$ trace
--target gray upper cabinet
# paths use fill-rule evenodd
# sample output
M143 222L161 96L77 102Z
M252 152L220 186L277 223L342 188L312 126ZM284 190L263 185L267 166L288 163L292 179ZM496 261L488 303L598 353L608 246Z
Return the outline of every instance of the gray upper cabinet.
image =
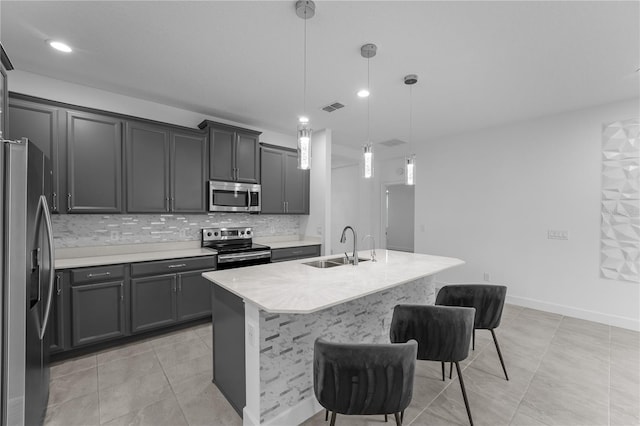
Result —
M201 132L177 129L159 124L135 122L128 122L125 141L127 172L127 211L131 213L172 212L206 212L206 194L207 166L206 162L207 146L206 135Z
M127 175L126 179L127 187L127 211L131 213L146 212L168 212L170 208L169 181L169 133L168 129L144 123L128 122L126 126L126 138L125 142L126 150Z
M297 155L296 150L264 144L261 148L261 169L262 203L261 214L309 214L309 171L297 169Z
M83 112L67 111L67 211L71 213L118 213L122 211L122 121L116 118Z
M59 212L59 194L64 193L61 187L60 171L59 152L60 146L59 142L60 108L53 106L12 97L9 100L9 117L8 134L10 139L19 139L25 136L49 157L52 172L51 189L48 198L49 204L52 212Z
M205 120L198 126L202 129L208 128L209 134L209 179L214 180L250 183L259 183L260 174L259 151L259 132L249 130Z
M171 188L172 212L188 212L201 213L207 211L206 185L207 177L207 136L201 132L171 131Z

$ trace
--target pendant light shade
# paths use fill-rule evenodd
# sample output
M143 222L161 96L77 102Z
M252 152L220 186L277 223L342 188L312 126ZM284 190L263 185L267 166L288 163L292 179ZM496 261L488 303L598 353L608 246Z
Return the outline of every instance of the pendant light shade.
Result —
M373 177L374 168L373 163L373 149L372 144L367 144L363 146L364 165L363 172L363 177L368 179Z
M297 135L298 168L301 169L306 170L310 169L311 153L311 139L312 131L309 127L308 119L305 117L301 117L299 121Z
M405 158L405 185L415 185L416 177L416 158L415 153ZM404 83L409 86L410 92L410 102L409 125L409 143L412 144L412 89L413 85L417 83L419 77L415 74L409 74L404 77Z
M405 184L408 185L415 185L415 155L412 155L405 158Z
M315 3L311 0L297 0L295 6L297 16L304 20L304 53L303 66L304 70L303 81L303 112L305 115L299 118L297 130L297 143L298 165L299 169L307 170L311 168L311 142L312 130L310 126L309 118L306 115L306 109L307 61L307 38L306 21L315 15Z

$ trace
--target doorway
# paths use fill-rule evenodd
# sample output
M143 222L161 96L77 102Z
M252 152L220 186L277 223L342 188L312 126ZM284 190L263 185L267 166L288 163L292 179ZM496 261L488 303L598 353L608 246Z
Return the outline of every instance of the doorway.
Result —
M384 234L386 237L386 248L390 250L395 250L409 252L414 252L414 202L415 187L403 184L387 184L383 186L383 220Z

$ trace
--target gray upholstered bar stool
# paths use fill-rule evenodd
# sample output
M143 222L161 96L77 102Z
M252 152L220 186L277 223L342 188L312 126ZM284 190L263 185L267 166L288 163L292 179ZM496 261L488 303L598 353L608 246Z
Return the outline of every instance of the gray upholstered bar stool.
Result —
M394 309L390 330L390 338L392 342L405 342L414 338L418 343L417 359L421 360L438 361L442 363L444 377L444 362L450 362L455 363L467 413L471 426L473 426L472 418L459 362L467 358L473 329L473 323L475 312L474 308L425 305L397 305Z
M474 324L472 349L475 349L475 329L481 329L490 330L506 380L509 380L502 354L497 339L494 329L500 325L503 308L506 296L507 286L496 285L465 283L463 284L447 285L441 288L437 295L435 304L438 305L472 307L476 309ZM450 368L450 377L451 379L452 366Z
M360 344L332 343L318 338L315 343L313 371L315 396L323 407L332 413L330 426L334 426L337 413L347 415L370 415L395 414L396 424L401 426L402 422L400 415L410 403L412 396L416 357L418 345L415 341L399 344Z

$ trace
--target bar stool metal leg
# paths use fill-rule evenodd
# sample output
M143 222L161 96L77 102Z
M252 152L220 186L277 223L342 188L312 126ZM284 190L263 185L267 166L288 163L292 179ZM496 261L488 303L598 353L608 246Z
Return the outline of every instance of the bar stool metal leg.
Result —
M401 426L402 424L401 417L400 419L400 414L396 412L397 413L394 413L396 424L396 426Z
M325 412L325 421L326 421L328 420L329 410L326 409Z
M509 380L508 376L504 362L501 352L495 333L493 329L490 329L491 333L498 353L499 359L507 381Z
M465 404L466 409L470 423L471 426L473 426L473 423L471 414L468 400L464 384L460 368L458 362L455 362L457 372L462 391L463 397Z
M335 426L336 416L336 412L331 412L331 417L330 426Z

